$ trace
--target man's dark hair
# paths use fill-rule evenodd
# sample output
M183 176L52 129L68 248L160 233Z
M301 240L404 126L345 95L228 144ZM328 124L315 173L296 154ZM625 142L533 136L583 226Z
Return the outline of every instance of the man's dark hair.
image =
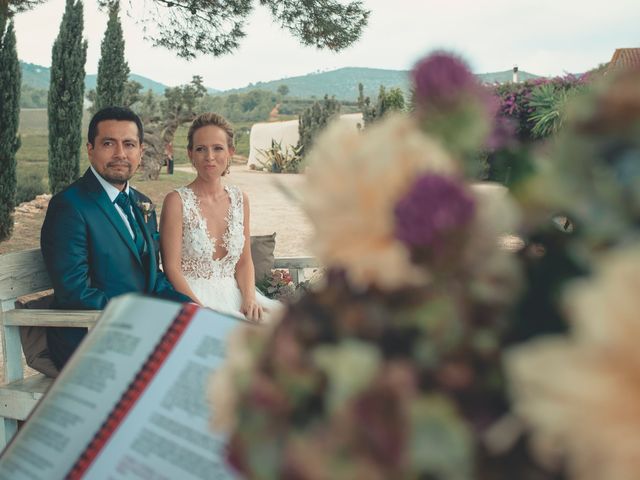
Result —
M142 122L139 116L129 108L116 106L110 106L102 109L95 113L89 124L88 131L88 141L93 147L96 137L99 123L106 120L129 121L133 122L137 125L138 131L138 137L141 145L143 142L144 132Z

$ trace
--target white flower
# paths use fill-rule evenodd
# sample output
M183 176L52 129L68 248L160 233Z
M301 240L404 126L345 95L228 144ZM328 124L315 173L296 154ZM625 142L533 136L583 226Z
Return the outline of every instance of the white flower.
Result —
M638 346L640 331L640 246L619 251L604 258L594 278L577 282L566 294L566 306L573 333L570 337L555 337L537 340L516 348L508 354L506 365L514 396L516 410L532 427L536 451L541 459L550 463L566 456L572 478L583 480L613 479L618 480L636 480L640 474L640 353Z

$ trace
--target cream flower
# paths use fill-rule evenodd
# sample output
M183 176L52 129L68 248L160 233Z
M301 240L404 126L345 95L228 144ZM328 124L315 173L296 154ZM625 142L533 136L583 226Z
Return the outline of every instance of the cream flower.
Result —
M633 247L619 251L603 259L594 279L580 281L570 289L565 298L573 333L569 338L559 337L538 340L514 349L507 355L506 366L514 395L516 412L524 418L533 429L536 451L542 460L553 461L566 456L572 478L584 480L634 480L640 477L640 353L638 346L640 330L640 247Z
M236 415L238 398L254 372L255 365L258 357L254 351L272 332L274 325L268 324L259 327L243 325L233 330L228 337L225 362L212 374L209 384L207 397L213 413L211 420L211 427L215 430L228 433L232 431L236 424Z
M478 300L493 304L500 303L506 303L512 300L521 285L521 279L519 267L512 253L501 247L501 241L505 235L514 233L517 229L520 221L520 213L507 188L499 184L487 182L472 184L472 191L474 195L476 204L476 214L471 229L472 235L461 254L462 262L467 268L473 293Z
M330 344L317 347L313 353L313 358L316 365L327 374L329 386L329 408L334 411L342 407L349 400L358 394L369 384L380 367L381 359L381 353L376 347L368 343L353 339L346 339L335 345Z
M394 237L393 208L419 174L430 171L445 174L457 174L457 166L438 144L426 137L409 118L397 115L391 116L368 128L362 134L349 130L338 124L331 125L320 138L310 155L307 176L308 183L304 206L315 227L316 236L312 246L321 263L329 267L344 268L353 284L363 287L374 284L382 288L391 289L413 284L420 284L427 280L425 272L411 263L408 250Z

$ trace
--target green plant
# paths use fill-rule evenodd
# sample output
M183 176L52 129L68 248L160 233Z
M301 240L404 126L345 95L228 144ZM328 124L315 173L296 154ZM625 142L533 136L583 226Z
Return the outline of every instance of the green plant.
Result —
M82 142L82 134L81 127L83 115L84 87L87 41L82 39L83 23L83 5L81 1L67 0L59 32L52 49L51 79L48 99L49 159L49 182L52 193L58 193L79 177L80 149Z
M258 149L258 152L264 156L265 161L258 159L258 162L269 171L273 173L299 173L302 165L302 158L300 155L301 146L294 147L289 144L283 148L282 143L272 139L271 147L267 149Z
M533 136L537 138L544 138L556 133L561 127L565 119L565 109L567 101L570 95L568 91L557 87L550 83L537 86L531 91L529 104L534 110L529 119L533 123L532 132Z
M340 114L341 106L340 102L333 97L325 95L322 102L317 101L311 106L303 111L299 118L299 124L298 128L299 134L299 141L298 145L299 153L303 158L311 149L314 141L318 134L325 128L332 118Z
M23 174L22 173L18 175L17 191L15 197L15 204L17 205L32 200L37 196L46 193L46 187L43 176L39 173L35 171L30 171Z
M101 46L101 56L98 65L97 83L95 93L95 101L91 108L92 114L104 107L123 105L125 97L125 89L130 69L124 57L125 45L122 29L119 17L119 3L115 2L109 5L109 18Z
M388 112L393 111L403 111L407 107L402 89L398 88L392 88L387 92L383 85L380 86L377 100L375 105L371 105L371 100L369 96L365 97L363 83L358 84L359 95L357 101L359 108L362 113L365 127L381 117Z
M13 21L8 23L4 12L0 11L0 241L8 238L11 234L13 227L13 204L16 188L16 152L20 145L20 139L18 135L19 115L19 106L21 75L16 48L16 40Z

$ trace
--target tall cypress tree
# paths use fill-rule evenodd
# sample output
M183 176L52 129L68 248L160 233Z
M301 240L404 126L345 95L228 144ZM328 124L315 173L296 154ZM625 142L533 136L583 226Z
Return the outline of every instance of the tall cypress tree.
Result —
M16 160L15 155L20 145L20 140L18 136L20 87L21 83L21 72L16 47L16 40L13 22L8 20L8 11L0 11L0 241L7 239L11 235L13 228L13 212L15 205L16 183Z
M65 9L58 36L53 44L51 73L48 103L49 153L49 182L51 193L56 194L79 177L80 148L82 140L82 124L85 69L87 42L82 39L83 29L83 5L81 0L67 0Z
M105 106L124 105L125 95L125 88L130 70L124 56L125 44L121 24L119 18L119 1L114 1L110 6L108 24L101 45L101 57L99 61L98 68L95 104L91 107L94 113Z

